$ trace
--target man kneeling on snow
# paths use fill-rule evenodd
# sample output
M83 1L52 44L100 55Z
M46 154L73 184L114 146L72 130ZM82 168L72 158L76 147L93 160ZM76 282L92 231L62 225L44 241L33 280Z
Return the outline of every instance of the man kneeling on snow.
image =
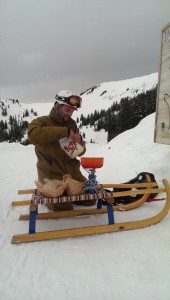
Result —
M81 145L81 152L77 156L82 156L86 152L85 143L82 138L77 127L76 122L71 118L74 111L81 107L82 98L71 93L73 92L62 90L55 97L56 101L49 115L40 117L33 120L28 126L28 138L31 143L35 145L35 151L37 158L37 166L38 178L41 183L43 183L44 178L62 180L65 174L70 174L72 178L80 182L85 182L86 178L82 174L80 170L80 162L76 158L71 157L70 147L63 147L63 143L65 142L64 138L68 138ZM66 210L73 209L72 203L62 203L60 204L52 204L46 205L53 210ZM82 201L78 204L92 205L96 202L92 200L90 201Z

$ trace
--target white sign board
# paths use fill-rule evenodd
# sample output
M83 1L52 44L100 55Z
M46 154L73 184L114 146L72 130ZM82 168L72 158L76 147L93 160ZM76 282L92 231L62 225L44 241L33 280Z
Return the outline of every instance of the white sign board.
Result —
M170 144L170 23L168 23L162 30L161 47L160 66L158 82L157 97L156 117L155 122L155 129L154 142L165 144Z

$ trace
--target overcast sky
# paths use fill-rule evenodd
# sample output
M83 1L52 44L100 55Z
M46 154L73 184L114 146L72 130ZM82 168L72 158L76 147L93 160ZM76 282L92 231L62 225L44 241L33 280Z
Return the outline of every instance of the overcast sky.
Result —
M0 97L14 98L22 102L45 102L52 101L59 90L68 89L76 93L80 93L93 86L103 82L119 80L146 75L159 71L159 66L161 39L161 30L170 20L170 0L47 0L0 0Z

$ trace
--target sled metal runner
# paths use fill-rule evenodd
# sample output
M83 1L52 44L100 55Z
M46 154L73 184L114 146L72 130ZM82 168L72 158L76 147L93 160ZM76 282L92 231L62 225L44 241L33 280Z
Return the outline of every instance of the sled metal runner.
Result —
M11 242L13 244L30 242L37 241L56 239L61 238L81 236L96 234L101 233L106 233L127 230L143 228L157 223L159 222L167 215L170 208L170 187L167 181L164 178L163 183L165 188L161 189L155 189L151 188L152 184L145 185L146 189L143 189L135 191L115 192L110 199L105 199L107 202L107 209L102 209L101 207L100 198L98 201L98 209L86 209L71 211L54 212L41 214L37 214L37 209L38 205L32 204L30 205L29 224L29 233L23 234L14 235ZM126 195L139 194L143 195L143 197L135 203L131 203L131 208L128 208L130 204L126 205L127 209L132 209L140 205L145 202L151 193L160 193L162 192L166 193L167 197L164 208L156 215L150 218L142 220L136 221L118 223L114 223L114 211L116 207L112 206L110 202L113 202L114 197L121 197ZM41 232L35 232L35 227L36 219L51 219L59 217L65 217L87 215L106 213L107 211L109 223L110 224L104 225L83 227L79 228L67 229L51 231ZM27 220L28 216L24 217L25 215L20 217L20 220ZM118 206L119 210L121 206ZM142 187L142 185L139 186Z

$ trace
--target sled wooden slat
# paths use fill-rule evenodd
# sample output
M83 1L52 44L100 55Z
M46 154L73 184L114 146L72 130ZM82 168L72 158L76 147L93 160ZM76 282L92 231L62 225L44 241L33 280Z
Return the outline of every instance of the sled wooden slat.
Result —
M78 210L62 211L51 212L43 213L39 213L36 217L36 219L52 219L63 218L79 216L91 215L98 214L102 214L107 213L107 209L105 208L99 209L95 208L93 209L82 209ZM21 215L19 218L20 222L22 220L29 220L29 214L24 214L26 215Z
M19 201L13 201L12 204L13 207L17 206L21 206L30 205L31 203L31 201L29 200L23 200Z
M33 194L35 190L36 189L28 189L24 190L18 190L18 194L20 195L27 194Z
M147 183L142 183L126 184L102 184L100 185L104 188L132 188L147 187L156 187L158 186L157 182L149 182Z
M136 190L121 192L113 192L112 196L115 197L120 197L134 195L146 194L159 193L165 192L165 189L161 188L163 189L152 189Z
M157 214L157 215L147 219L136 221L119 223L110 225L103 225L87 227L68 229L53 231L42 232L31 234L21 234L13 236L11 243L23 243L37 241L56 239L60 238L73 237L89 235L103 233L107 233L119 231L129 230L142 228L155 224L159 222L167 215L170 208L170 189L168 184L166 180L163 180L165 187L167 195L167 199L164 207L161 212Z
M120 197L134 195L146 194L159 193L165 192L165 189L161 188L163 189L147 189L141 190L143 189L139 190L130 191L120 192L113 192L112 196L115 197Z
M126 184L101 184L101 187L104 188L130 188L147 187L156 187L158 186L157 182L149 182L147 183L142 183ZM27 194L33 194L35 190L33 189L28 189L24 190L18 190L18 194L20 195Z

